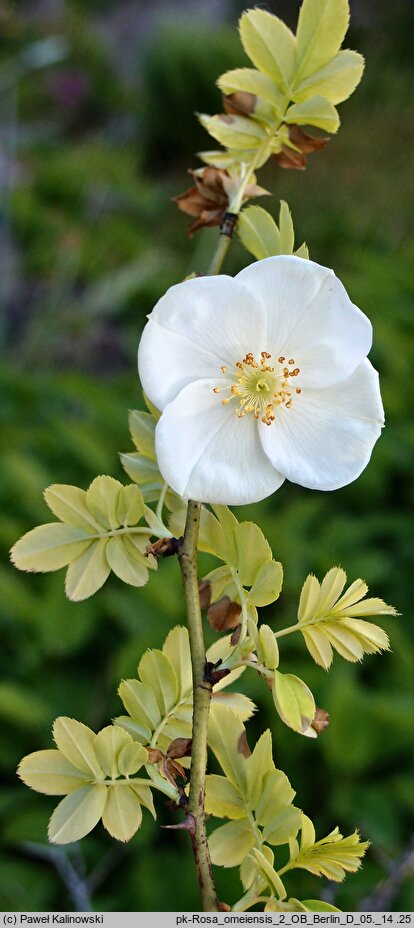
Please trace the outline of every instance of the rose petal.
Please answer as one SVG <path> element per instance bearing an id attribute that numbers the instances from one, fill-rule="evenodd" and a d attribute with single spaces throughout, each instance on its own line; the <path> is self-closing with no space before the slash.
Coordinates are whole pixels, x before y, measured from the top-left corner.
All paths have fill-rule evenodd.
<path id="1" fill-rule="evenodd" d="M 295 398 L 291 408 L 278 407 L 275 422 L 269 427 L 259 424 L 259 432 L 263 447 L 273 466 L 291 481 L 311 489 L 334 490 L 346 485 L 358 477 L 369 461 L 373 447 L 380 434 L 383 423 L 383 409 L 379 390 L 378 375 L 368 360 L 364 361 L 347 380 L 326 389 L 305 389 L 299 397 Z"/>
<path id="2" fill-rule="evenodd" d="M 264 308 L 252 292 L 233 279 L 224 275 L 215 277 L 195 278 L 172 287 L 156 305 L 143 332 L 138 355 L 139 374 L 144 391 L 157 408 L 162 409 L 189 383 L 208 377 L 219 378 L 221 365 L 234 367 L 235 362 L 243 359 L 247 352 L 260 353 L 264 349 L 263 345 L 266 323 Z"/>
<path id="3" fill-rule="evenodd" d="M 372 328 L 368 319 L 350 300 L 344 287 L 332 271 L 311 261 L 292 256 L 275 256 L 252 264 L 237 275 L 236 280 L 241 282 L 265 303 L 268 318 L 267 349 L 272 355 L 294 358 L 301 371 L 298 386 L 322 387 L 346 379 L 366 356 L 372 344 Z"/>
<path id="4" fill-rule="evenodd" d="M 156 452 L 161 473 L 168 484 L 180 495 L 200 501 L 238 505 L 256 502 L 272 494 L 282 483 L 284 478 L 274 469 L 263 450 L 260 440 L 256 421 L 250 414 L 239 420 L 236 413 L 237 406 L 232 403 L 224 407 L 219 397 L 212 392 L 216 382 L 212 380 L 202 380 L 187 386 L 181 391 L 175 400 L 167 405 L 157 425 L 156 432 Z"/>

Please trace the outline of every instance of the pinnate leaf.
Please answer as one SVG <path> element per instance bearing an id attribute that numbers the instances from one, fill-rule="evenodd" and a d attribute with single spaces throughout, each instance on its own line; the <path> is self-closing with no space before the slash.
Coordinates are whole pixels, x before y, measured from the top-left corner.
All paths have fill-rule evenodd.
<path id="1" fill-rule="evenodd" d="M 117 518 L 117 509 L 119 493 L 122 488 L 120 482 L 109 476 L 99 476 L 94 479 L 86 492 L 86 498 L 88 507 L 99 523 L 106 529 L 113 529 L 117 528 L 119 524 Z"/>
<path id="2" fill-rule="evenodd" d="M 103 729 L 96 735 L 94 745 L 96 754 L 100 765 L 106 776 L 115 779 L 118 775 L 118 757 L 123 747 L 131 743 L 131 739 L 127 732 L 113 725 L 109 725 Z"/>
<path id="3" fill-rule="evenodd" d="M 53 484 L 46 489 L 44 493 L 44 497 L 47 504 L 51 510 L 62 522 L 84 528 L 90 535 L 91 529 L 94 533 L 100 531 L 101 527 L 92 514 L 87 504 L 86 495 L 85 491 L 75 486 L 58 484 Z"/>

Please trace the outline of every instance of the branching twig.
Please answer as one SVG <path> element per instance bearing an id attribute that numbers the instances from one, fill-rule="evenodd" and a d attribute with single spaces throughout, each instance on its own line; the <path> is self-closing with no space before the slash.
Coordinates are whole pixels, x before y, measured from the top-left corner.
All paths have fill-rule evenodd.
<path id="1" fill-rule="evenodd" d="M 92 911 L 92 905 L 86 880 L 81 877 L 69 859 L 67 853 L 61 848 L 46 846 L 33 842 L 24 842 L 21 847 L 25 853 L 32 857 L 52 863 L 63 882 L 74 907 L 75 911 L 89 912 Z"/>

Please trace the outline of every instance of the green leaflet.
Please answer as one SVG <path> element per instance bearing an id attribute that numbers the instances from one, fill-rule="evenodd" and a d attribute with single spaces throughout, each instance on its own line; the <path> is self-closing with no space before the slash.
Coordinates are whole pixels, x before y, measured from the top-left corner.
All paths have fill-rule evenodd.
<path id="1" fill-rule="evenodd" d="M 107 788 L 101 784 L 90 785 L 81 787 L 64 798 L 55 809 L 49 822 L 48 835 L 49 839 L 52 843 L 65 844 L 80 840 L 94 828 L 102 816 L 107 798 Z"/>
<path id="2" fill-rule="evenodd" d="M 254 582 L 249 592 L 249 599 L 255 606 L 262 607 L 268 605 L 276 600 L 279 596 L 282 588 L 283 580 L 283 568 L 281 563 L 272 560 L 261 565 Z"/>
<path id="3" fill-rule="evenodd" d="M 299 103 L 294 103 L 287 111 L 285 118 L 286 124 L 310 125 L 332 133 L 336 133 L 340 124 L 339 116 L 334 106 L 325 97 L 316 95 Z"/>
<path id="4" fill-rule="evenodd" d="M 227 778 L 219 775 L 212 774 L 207 776 L 206 785 L 206 813 L 221 818 L 228 818 L 234 820 L 241 818 L 245 818 L 245 808 L 241 797 L 237 790 Z"/>
<path id="5" fill-rule="evenodd" d="M 24 757 L 18 768 L 18 773 L 25 784 L 33 789 L 49 795 L 65 795 L 74 791 L 88 780 L 90 773 L 85 773 L 72 764 L 63 756 L 59 750 L 52 749 L 38 751 Z"/>
<path id="6" fill-rule="evenodd" d="M 316 95 L 324 97 L 331 103 L 336 105 L 347 99 L 353 92 L 360 81 L 364 70 L 364 57 L 357 52 L 349 50 L 342 50 L 325 66 L 304 79 L 300 79 L 292 95 L 295 102 L 299 103 Z"/>
<path id="7" fill-rule="evenodd" d="M 79 557 L 71 563 L 66 574 L 65 591 L 68 598 L 73 601 L 81 601 L 93 595 L 102 587 L 109 575 L 111 568 L 106 556 L 107 539 L 101 539 L 89 545 L 88 549 Z"/>
<path id="8" fill-rule="evenodd" d="M 209 838 L 209 844 L 211 859 L 213 864 L 228 868 L 240 865 L 251 850 L 255 843 L 255 836 L 246 818 L 236 821 L 228 822 L 215 830 Z"/>
<path id="9" fill-rule="evenodd" d="M 252 858 L 260 875 L 266 884 L 270 889 L 272 894 L 276 894 L 279 899 L 282 900 L 286 898 L 286 891 L 280 878 L 263 853 L 256 848 L 252 849 Z"/>
<path id="10" fill-rule="evenodd" d="M 222 93 L 226 95 L 239 91 L 251 93 L 259 97 L 274 107 L 275 114 L 280 114 L 283 103 L 283 95 L 274 80 L 260 70 L 249 68 L 239 68 L 227 72 L 218 78 L 217 84 Z"/>
<path id="11" fill-rule="evenodd" d="M 108 787 L 106 802 L 102 816 L 102 822 L 107 831 L 116 839 L 125 842 L 131 839 L 141 825 L 142 817 L 142 811 L 138 796 L 129 786 L 120 783 L 116 785 Z"/>
<path id="12" fill-rule="evenodd" d="M 131 437 L 136 448 L 141 454 L 152 461 L 156 462 L 155 445 L 155 427 L 156 423 L 154 417 L 149 413 L 139 410 L 131 410 L 129 414 L 129 426 Z"/>
<path id="13" fill-rule="evenodd" d="M 258 260 L 275 255 L 286 254 L 295 254 L 301 257 L 309 257 L 306 245 L 303 243 L 298 250 L 294 253 L 294 232 L 293 223 L 289 208 L 285 201 L 281 201 L 279 217 L 279 228 L 271 215 L 263 207 L 249 206 L 244 209 L 240 215 L 237 230 L 243 245 Z"/>
<path id="14" fill-rule="evenodd" d="M 201 124 L 213 138 L 224 146 L 238 150 L 249 149 L 256 149 L 263 144 L 266 138 L 266 134 L 263 128 L 256 122 L 248 118 L 242 116 L 228 115 L 218 115 L 210 116 L 206 114 L 200 114 L 199 119 Z"/>
<path id="15" fill-rule="evenodd" d="M 114 726 L 110 725 L 100 731 L 96 736 L 94 740 L 94 746 L 97 757 L 101 767 L 105 775 L 111 778 L 115 778 L 118 774 L 118 758 L 122 749 L 130 743 L 130 739 L 127 733 Z M 146 752 L 143 752 L 144 756 L 142 763 L 146 761 Z"/>
<path id="16" fill-rule="evenodd" d="M 70 763 L 83 772 L 103 780 L 104 775 L 95 750 L 95 741 L 96 735 L 86 725 L 73 719 L 65 717 L 58 717 L 53 724 L 53 736 L 58 749 Z"/>
<path id="17" fill-rule="evenodd" d="M 90 546 L 90 534 L 85 528 L 61 523 L 52 523 L 36 527 L 21 538 L 14 546 L 11 551 L 11 559 L 15 566 L 22 570 L 44 572 L 54 571 L 66 566 L 74 559 L 80 556 Z"/>
<path id="18" fill-rule="evenodd" d="M 349 20 L 349 0 L 303 0 L 299 15 L 297 31 L 297 75 L 304 79 L 327 64 L 339 51 L 348 28 Z"/>
<path id="19" fill-rule="evenodd" d="M 287 725 L 300 734 L 307 734 L 312 736 L 314 730 L 308 731 L 315 715 L 315 703 L 311 692 L 304 682 L 296 676 L 291 674 L 282 674 L 276 669 L 272 691 L 276 708 L 281 718 Z"/>
<path id="20" fill-rule="evenodd" d="M 284 22 L 266 11 L 256 9 L 252 9 L 243 14 L 239 23 L 240 35 L 245 52 L 250 58 L 255 66 L 273 79 L 281 90 L 286 92 L 288 88 L 295 69 L 296 49 L 295 38 Z"/>

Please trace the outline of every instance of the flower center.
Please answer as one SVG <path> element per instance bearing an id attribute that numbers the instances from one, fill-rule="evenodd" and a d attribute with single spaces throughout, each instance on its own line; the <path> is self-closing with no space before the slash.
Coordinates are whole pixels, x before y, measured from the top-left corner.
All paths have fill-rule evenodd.
<path id="1" fill-rule="evenodd" d="M 220 371 L 227 376 L 230 382 L 227 386 L 215 387 L 213 392 L 217 394 L 223 391 L 230 394 L 221 400 L 223 405 L 228 405 L 233 399 L 239 402 L 235 411 L 239 419 L 251 412 L 255 419 L 260 419 L 264 424 L 269 425 L 274 421 L 277 407 L 283 405 L 287 410 L 291 407 L 294 394 L 300 395 L 301 391 L 300 387 L 292 388 L 289 379 L 294 378 L 300 373 L 300 369 L 295 366 L 296 361 L 292 358 L 287 361 L 285 357 L 281 356 L 272 364 L 267 363 L 271 360 L 271 354 L 262 350 L 259 363 L 250 351 L 242 361 L 237 361 L 233 370 L 223 366 Z"/>

